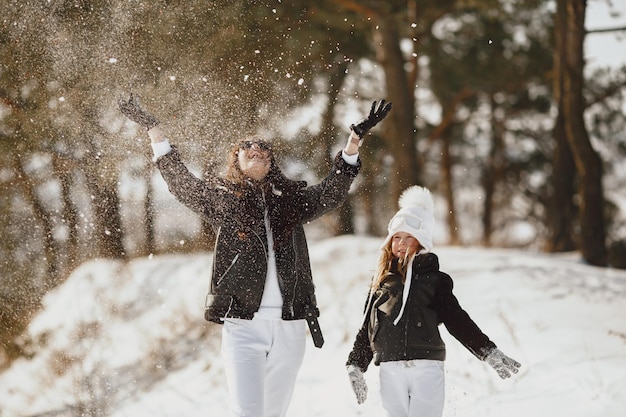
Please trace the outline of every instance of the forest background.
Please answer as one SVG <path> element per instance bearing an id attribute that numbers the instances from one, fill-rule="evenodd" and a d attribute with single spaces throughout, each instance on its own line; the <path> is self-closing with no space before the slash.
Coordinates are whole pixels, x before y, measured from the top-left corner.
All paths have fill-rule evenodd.
<path id="1" fill-rule="evenodd" d="M 169 136 L 198 175 L 220 172 L 229 145 L 252 132 L 272 140 L 288 176 L 314 183 L 329 169 L 331 156 L 343 145 L 351 124 L 368 112 L 372 101 L 384 98 L 395 105 L 389 117 L 369 135 L 360 153 L 364 166 L 346 205 L 308 229 L 312 238 L 345 234 L 382 235 L 402 190 L 413 183 L 429 187 L 436 197 L 441 240 L 450 245 L 517 247 L 550 252 L 579 251 L 583 261 L 598 266 L 626 268 L 626 152 L 625 107 L 626 66 L 587 69 L 584 45 L 587 37 L 625 32 L 623 27 L 586 28 L 586 0 L 398 0 L 376 1 L 338 0 L 211 1 L 61 0 L 39 1 L 1 0 L 0 19 L 0 369 L 28 351 L 28 341 L 20 336 L 46 293 L 63 282 L 78 265 L 95 258 L 129 259 L 157 254 L 211 250 L 212 232 L 167 193 L 152 161 L 146 133 L 120 115 L 116 103 L 131 92 L 140 96 L 143 106 L 160 119 Z"/>

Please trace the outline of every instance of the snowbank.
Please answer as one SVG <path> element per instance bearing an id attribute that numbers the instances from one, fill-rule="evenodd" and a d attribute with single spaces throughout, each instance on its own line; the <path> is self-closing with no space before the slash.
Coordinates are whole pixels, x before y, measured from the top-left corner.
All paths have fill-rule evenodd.
<path id="1" fill-rule="evenodd" d="M 5 417 L 40 415 L 70 416 L 75 414 L 145 417 L 190 415 L 227 416 L 227 397 L 219 353 L 220 327 L 203 321 L 202 315 L 212 258 L 210 254 L 153 257 L 130 262 L 94 261 L 79 267 L 65 284 L 46 296 L 43 309 L 28 328 L 36 348 L 32 358 L 18 360 L 0 376 L 0 416 Z M 434 249 L 440 258 L 441 268 L 455 279 L 455 292 L 463 307 L 505 353 L 523 363 L 521 373 L 503 382 L 487 364 L 478 361 L 442 329 L 448 347 L 446 416 L 514 417 L 519 416 L 621 416 L 626 402 L 626 323 L 622 317 L 626 295 L 626 272 L 581 264 L 575 254 L 553 255 L 506 250 L 446 247 Z M 310 251 L 322 315 L 320 321 L 326 341 L 324 349 L 316 349 L 309 340 L 289 416 L 382 416 L 378 393 L 377 368 L 372 365 L 366 374 L 370 391 L 366 404 L 356 405 L 343 367 L 360 321 L 368 284 L 377 262 L 380 239 L 346 236 L 311 244 Z"/>

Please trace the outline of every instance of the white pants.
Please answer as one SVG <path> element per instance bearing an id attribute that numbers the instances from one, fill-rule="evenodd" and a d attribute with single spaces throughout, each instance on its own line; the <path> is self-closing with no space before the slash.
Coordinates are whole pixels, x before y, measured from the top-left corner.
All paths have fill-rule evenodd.
<path id="1" fill-rule="evenodd" d="M 388 417 L 441 417 L 443 412 L 445 395 L 444 361 L 432 360 L 414 360 L 406 361 L 381 362 L 379 372 L 381 400 Z"/>
<path id="2" fill-rule="evenodd" d="M 230 413 L 232 417 L 285 417 L 292 396 L 297 375 L 303 360 L 306 343 L 306 322 L 302 320 L 289 321 L 281 320 L 270 320 L 256 317 L 252 320 L 226 319 L 222 331 L 222 354 L 228 388 Z"/>

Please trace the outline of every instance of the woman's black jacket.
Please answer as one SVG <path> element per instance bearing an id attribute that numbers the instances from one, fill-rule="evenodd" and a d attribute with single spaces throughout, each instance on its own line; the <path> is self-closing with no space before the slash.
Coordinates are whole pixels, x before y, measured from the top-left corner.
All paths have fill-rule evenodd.
<path id="1" fill-rule="evenodd" d="M 449 332 L 453 336 L 478 358 L 484 360 L 487 351 L 495 346 L 461 307 L 457 299 L 453 294 L 453 282 L 450 276 L 440 271 L 437 255 L 431 253 L 415 256 L 412 268 L 411 286 L 402 317 L 395 325 L 394 322 L 402 306 L 402 295 L 404 287 L 400 273 L 396 271 L 384 281 L 381 287 L 368 295 L 363 324 L 356 337 L 353 348 L 348 357 L 347 365 L 354 364 L 365 372 L 373 358 L 377 366 L 380 362 L 422 359 L 445 360 L 445 345 L 440 335 L 438 327 L 442 322 Z"/>
<path id="2" fill-rule="evenodd" d="M 264 216 L 267 207 L 273 237 L 279 283 L 283 298 L 282 319 L 287 320 L 302 319 L 311 314 L 318 315 L 307 245 L 303 228 L 303 224 L 319 217 L 342 204 L 347 197 L 349 188 L 360 167 L 347 164 L 339 153 L 335 159 L 333 169 L 321 183 L 307 187 L 305 182 L 294 182 L 283 177 L 271 179 L 262 185 L 256 185 L 251 183 L 237 184 L 215 177 L 205 181 L 193 176 L 181 161 L 177 151 L 175 147 L 171 152 L 157 159 L 157 165 L 171 192 L 178 200 L 197 213 L 216 230 L 216 239 L 212 273 L 206 305 L 205 316 L 207 320 L 219 323 L 225 318 L 251 319 L 259 307 L 266 279 L 268 248 Z"/>

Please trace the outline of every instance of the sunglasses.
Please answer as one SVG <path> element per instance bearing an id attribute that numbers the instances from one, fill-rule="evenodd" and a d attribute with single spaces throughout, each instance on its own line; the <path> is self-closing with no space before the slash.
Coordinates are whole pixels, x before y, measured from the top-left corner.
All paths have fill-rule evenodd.
<path id="1" fill-rule="evenodd" d="M 272 149 L 270 144 L 266 142 L 262 141 L 253 141 L 245 140 L 247 141 L 242 141 L 239 145 L 240 150 L 241 149 L 249 149 L 256 145 L 258 146 L 258 148 L 264 151 L 271 151 Z"/>

